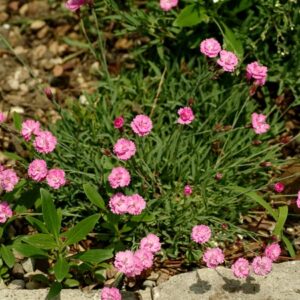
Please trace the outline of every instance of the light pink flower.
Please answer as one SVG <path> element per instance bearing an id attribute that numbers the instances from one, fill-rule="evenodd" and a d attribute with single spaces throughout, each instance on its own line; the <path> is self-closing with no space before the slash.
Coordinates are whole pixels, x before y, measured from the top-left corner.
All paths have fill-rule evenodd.
<path id="1" fill-rule="evenodd" d="M 104 287 L 101 292 L 101 300 L 122 300 L 122 297 L 120 292 L 119 289 L 112 287 L 113 288 L 105 287 Z"/>
<path id="2" fill-rule="evenodd" d="M 203 260 L 206 264 L 208 268 L 216 268 L 218 265 L 223 263 L 224 261 L 224 255 L 221 249 L 217 247 L 218 248 L 208 248 L 205 252 L 203 256 Z"/>
<path id="3" fill-rule="evenodd" d="M 272 268 L 272 261 L 270 258 L 263 256 L 259 256 L 255 257 L 252 263 L 252 267 L 255 274 L 258 275 L 264 276 L 271 272 Z"/>
<path id="4" fill-rule="evenodd" d="M 137 194 L 134 194 L 130 196 L 127 196 L 128 200 L 128 205 L 127 212 L 130 214 L 135 215 L 139 215 L 144 210 L 146 206 L 146 202 L 145 202 L 144 198 Z"/>
<path id="5" fill-rule="evenodd" d="M 194 242 L 202 244 L 205 243 L 210 239 L 211 235 L 211 230 L 208 226 L 204 225 L 197 225 L 192 228 L 192 230 L 191 237 Z"/>
<path id="6" fill-rule="evenodd" d="M 114 264 L 115 268 L 120 272 L 124 273 L 125 275 L 129 277 L 133 277 L 137 275 L 140 275 L 143 269 L 142 263 L 140 259 L 136 256 L 135 256 L 133 252 L 129 250 L 125 250 L 127 251 L 121 251 L 116 254 Z"/>
<path id="7" fill-rule="evenodd" d="M 117 193 L 110 198 L 109 205 L 111 210 L 114 214 L 118 214 L 118 215 L 127 213 L 128 205 L 128 197 L 121 193 Z"/>
<path id="8" fill-rule="evenodd" d="M 22 123 L 21 134 L 25 140 L 25 141 L 29 141 L 30 140 L 32 135 L 38 135 L 40 131 L 40 123 L 37 121 L 33 121 L 35 120 L 28 119 Z"/>
<path id="9" fill-rule="evenodd" d="M 69 0 L 65 3 L 65 7 L 69 10 L 73 12 L 74 12 L 79 9 L 80 9 L 80 7 L 86 4 L 87 0 Z"/>
<path id="10" fill-rule="evenodd" d="M 13 190 L 15 186 L 19 181 L 19 178 L 14 170 L 10 169 L 5 169 L 7 170 L 2 170 L 0 173 L 0 186 L 4 191 L 9 192 L 13 191 Z"/>
<path id="11" fill-rule="evenodd" d="M 140 249 L 143 249 L 149 251 L 153 253 L 155 253 L 161 250 L 161 244 L 159 238 L 159 237 L 154 234 L 150 233 L 140 241 Z"/>
<path id="12" fill-rule="evenodd" d="M 130 159 L 134 155 L 136 151 L 136 147 L 134 143 L 134 142 L 131 141 L 124 138 L 119 138 L 121 139 L 118 139 L 115 145 L 113 150 L 117 157 L 122 160 L 126 160 Z"/>
<path id="13" fill-rule="evenodd" d="M 125 187 L 129 185 L 131 180 L 130 174 L 126 168 L 122 167 L 115 167 L 117 168 L 113 168 L 109 176 L 108 177 L 109 182 L 112 188 Z"/>
<path id="14" fill-rule="evenodd" d="M 65 174 L 64 170 L 60 169 L 52 169 L 50 170 L 49 170 L 47 175 L 46 178 L 48 185 L 54 189 L 58 189 L 66 184 Z"/>
<path id="15" fill-rule="evenodd" d="M 151 268 L 153 264 L 153 261 L 154 257 L 153 253 L 147 250 L 143 249 L 140 249 L 136 251 L 135 252 L 134 254 L 141 262 L 144 270 L 147 269 Z"/>
<path id="16" fill-rule="evenodd" d="M 221 46 L 219 42 L 217 40 L 213 38 L 209 38 L 202 41 L 200 45 L 200 52 L 209 57 L 212 58 L 217 56 L 221 50 Z"/>
<path id="17" fill-rule="evenodd" d="M 265 248 L 264 255 L 273 261 L 276 261 L 279 257 L 281 253 L 281 248 L 279 244 L 277 243 L 273 243 L 269 245 Z"/>
<path id="18" fill-rule="evenodd" d="M 153 126 L 152 123 L 151 119 L 148 116 L 144 115 L 137 115 L 133 120 L 131 123 L 131 127 L 134 132 L 138 135 L 140 136 L 144 136 L 148 135 L 151 131 Z"/>
<path id="19" fill-rule="evenodd" d="M 5 122 L 6 121 L 6 117 L 4 113 L 2 112 L 0 112 L 0 124 Z"/>
<path id="20" fill-rule="evenodd" d="M 0 223 L 5 223 L 8 218 L 12 217 L 13 214 L 11 209 L 8 203 L 6 202 L 0 202 Z"/>
<path id="21" fill-rule="evenodd" d="M 277 182 L 274 186 L 274 188 L 275 192 L 280 193 L 284 191 L 285 187 L 285 185 L 281 182 Z"/>
<path id="22" fill-rule="evenodd" d="M 28 176 L 32 179 L 39 182 L 45 179 L 47 175 L 48 171 L 46 161 L 39 159 L 35 159 L 35 160 L 31 162 L 28 168 Z"/>
<path id="23" fill-rule="evenodd" d="M 250 270 L 250 266 L 248 260 L 244 258 L 240 258 L 232 265 L 231 270 L 232 270 L 235 277 L 240 278 L 245 278 L 249 276 Z"/>
<path id="24" fill-rule="evenodd" d="M 184 195 L 186 196 L 190 196 L 192 193 L 192 187 L 190 185 L 186 185 L 184 188 Z"/>
<path id="25" fill-rule="evenodd" d="M 260 65 L 258 65 L 260 64 L 256 61 L 247 65 L 246 70 L 246 76 L 248 80 L 253 79 L 251 78 L 255 79 L 254 83 L 258 86 L 262 86 L 264 85 L 266 81 L 268 68 L 266 66 Z"/>
<path id="26" fill-rule="evenodd" d="M 180 124 L 190 124 L 194 119 L 195 118 L 192 110 L 190 107 L 182 107 L 184 108 L 180 108 L 177 113 L 178 113 L 179 117 L 177 121 Z"/>
<path id="27" fill-rule="evenodd" d="M 33 143 L 34 146 L 37 152 L 42 153 L 46 153 L 44 154 L 51 153 L 55 148 L 57 143 L 57 139 L 56 138 L 51 132 L 47 131 L 40 131 L 36 137 Z"/>
<path id="28" fill-rule="evenodd" d="M 169 11 L 170 10 L 178 5 L 178 0 L 160 0 L 160 5 L 161 9 L 165 11 Z"/>
<path id="29" fill-rule="evenodd" d="M 114 128 L 119 129 L 123 127 L 124 125 L 124 118 L 122 116 L 118 116 L 120 117 L 115 118 L 114 123 Z"/>
<path id="30" fill-rule="evenodd" d="M 229 72 L 233 72 L 235 69 L 238 63 L 238 59 L 236 55 L 232 52 L 224 50 L 220 51 L 220 57 L 217 61 L 217 64 L 221 66 L 225 72 L 226 71 Z"/>
<path id="31" fill-rule="evenodd" d="M 300 191 L 298 191 L 298 194 L 296 202 L 298 208 L 300 208 Z"/>
<path id="32" fill-rule="evenodd" d="M 266 132 L 270 129 L 270 125 L 266 123 L 266 116 L 262 114 L 253 113 L 251 117 L 252 119 L 252 126 L 256 134 L 262 134 Z"/>

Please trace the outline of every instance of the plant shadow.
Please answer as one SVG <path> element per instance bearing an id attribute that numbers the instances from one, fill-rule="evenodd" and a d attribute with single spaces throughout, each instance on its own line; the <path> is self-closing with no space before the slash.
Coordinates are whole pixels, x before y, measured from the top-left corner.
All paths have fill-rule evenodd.
<path id="1" fill-rule="evenodd" d="M 204 294 L 211 289 L 211 284 L 207 281 L 201 280 L 197 275 L 197 282 L 193 284 L 189 287 L 190 291 L 191 291 L 196 294 Z"/>
<path id="2" fill-rule="evenodd" d="M 251 276 L 246 279 L 246 282 L 242 283 L 240 280 L 230 279 L 220 275 L 223 279 L 225 282 L 225 283 L 222 287 L 224 290 L 230 293 L 234 293 L 241 292 L 245 294 L 254 294 L 259 293 L 260 289 L 260 285 L 259 284 L 255 282 L 255 278 L 251 277 Z"/>

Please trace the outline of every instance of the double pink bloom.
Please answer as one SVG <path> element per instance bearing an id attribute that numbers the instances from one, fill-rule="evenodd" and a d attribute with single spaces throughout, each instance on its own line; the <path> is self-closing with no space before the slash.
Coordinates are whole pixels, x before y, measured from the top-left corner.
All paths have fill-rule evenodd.
<path id="1" fill-rule="evenodd" d="M 116 167 L 114 168 L 113 168 L 109 176 L 108 177 L 109 182 L 112 188 L 117 189 L 115 188 L 121 187 L 125 187 L 129 185 L 131 180 L 130 174 L 126 168 L 122 167 Z"/>
<path id="2" fill-rule="evenodd" d="M 5 168 L 0 165 L 0 189 L 5 190 L 3 191 L 9 192 L 13 191 L 13 190 L 15 186 L 19 181 L 19 178 L 16 173 L 13 169 L 4 169 Z"/>
<path id="3" fill-rule="evenodd" d="M 197 225 L 193 227 L 191 235 L 192 240 L 196 242 L 197 243 L 202 244 L 207 242 L 211 237 L 211 231 L 209 227 L 205 225 Z"/>
<path id="4" fill-rule="evenodd" d="M 5 223 L 8 218 L 12 217 L 13 214 L 12 211 L 7 202 L 0 202 L 0 223 Z"/>
<path id="5" fill-rule="evenodd" d="M 180 108 L 177 113 L 178 113 L 179 117 L 177 121 L 180 124 L 184 124 L 182 125 L 189 124 L 193 121 L 195 117 L 193 112 L 191 108 L 189 107 L 182 107 L 184 108 Z"/>
<path id="6" fill-rule="evenodd" d="M 127 160 L 134 156 L 136 149 L 135 143 L 130 140 L 123 138 L 119 138 L 121 139 L 118 139 L 115 145 L 113 150 L 117 157 L 122 160 Z"/>
<path id="7" fill-rule="evenodd" d="M 160 0 L 160 8 L 165 11 L 168 11 L 177 6 L 179 1 L 177 0 Z"/>
<path id="8" fill-rule="evenodd" d="M 109 204 L 111 211 L 115 214 L 121 215 L 127 213 L 131 214 L 132 215 L 139 215 L 144 210 L 146 206 L 146 202 L 143 197 L 142 198 L 139 194 L 135 194 L 128 196 L 127 196 L 122 193 L 117 193 L 110 198 Z"/>
<path id="9" fill-rule="evenodd" d="M 131 127 L 134 132 L 135 133 L 140 136 L 144 136 L 148 135 L 151 131 L 153 127 L 152 121 L 151 120 L 148 116 L 144 115 L 137 115 L 133 120 L 131 123 Z"/>
<path id="10" fill-rule="evenodd" d="M 252 126 L 256 134 L 262 134 L 266 132 L 270 129 L 270 125 L 266 123 L 266 116 L 262 114 L 253 113 L 251 117 L 252 121 Z"/>
<path id="11" fill-rule="evenodd" d="M 77 11 L 82 6 L 91 2 L 90 0 L 69 0 L 65 3 L 65 7 L 69 10 L 73 12 Z"/>
<path id="12" fill-rule="evenodd" d="M 101 292 L 100 299 L 103 300 L 122 300 L 122 297 L 120 292 L 119 289 L 112 287 L 113 288 L 105 287 L 104 287 Z"/>
<path id="13" fill-rule="evenodd" d="M 256 61 L 247 65 L 246 70 L 246 76 L 248 80 L 254 79 L 254 84 L 258 86 L 262 86 L 264 85 L 266 81 L 268 68 L 265 66 L 261 65 Z"/>

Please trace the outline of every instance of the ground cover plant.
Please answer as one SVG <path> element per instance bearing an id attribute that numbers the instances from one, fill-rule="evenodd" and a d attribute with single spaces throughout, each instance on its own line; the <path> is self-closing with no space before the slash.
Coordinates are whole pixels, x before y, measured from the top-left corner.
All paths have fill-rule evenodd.
<path id="1" fill-rule="evenodd" d="M 226 246 L 238 237 L 257 239 L 257 235 L 239 227 L 240 217 L 259 204 L 277 222 L 267 246 L 232 263 L 232 271 L 239 279 L 250 275 L 250 264 L 254 274 L 265 275 L 271 271 L 272 262 L 278 259 L 282 248 L 286 248 L 290 256 L 295 255 L 292 243 L 288 240 L 283 231 L 288 212 L 288 205 L 271 206 L 266 200 L 271 195 L 284 192 L 284 185 L 275 177 L 288 162 L 282 159 L 281 150 L 285 145 L 279 137 L 285 132 L 284 114 L 274 102 L 267 84 L 271 67 L 258 57 L 244 61 L 249 49 L 224 25 L 220 25 L 220 32 L 215 37 L 209 27 L 202 33 L 203 39 L 193 39 L 193 31 L 177 41 L 184 31 L 175 25 L 185 26 L 182 20 L 197 20 L 191 26 L 203 21 L 204 12 L 213 11 L 214 4 L 200 4 L 201 20 L 194 10 L 198 3 L 186 8 L 178 15 L 175 11 L 179 1 L 151 1 L 144 10 L 130 3 L 122 5 L 114 2 L 67 1 L 67 9 L 81 13 L 81 25 L 92 53 L 101 62 L 102 70 L 97 93 L 85 96 L 85 103 L 73 102 L 61 108 L 49 87 L 44 92 L 60 114 L 60 119 L 47 127 L 36 120 L 22 120 L 18 114 L 13 115 L 13 125 L 6 123 L 5 116 L 1 114 L 1 125 L 20 138 L 28 154 L 26 159 L 12 153 L 6 154 L 18 161 L 18 175 L 10 168 L 1 166 L 0 184 L 3 191 L 1 198 L 1 272 L 4 278 L 15 262 L 15 250 L 26 257 L 33 257 L 41 260 L 50 267 L 50 273 L 38 278 L 51 286 L 49 298 L 57 294 L 61 288 L 89 284 L 95 282 L 101 285 L 105 279 L 105 271 L 113 265 L 119 271 L 115 286 L 119 287 L 124 274 L 129 278 L 146 276 L 155 259 L 180 258 L 187 264 L 203 262 L 207 267 L 213 268 L 222 263 L 231 264 L 226 259 Z M 159 43 L 161 32 L 142 50 L 143 58 L 139 59 L 140 53 L 135 54 L 136 66 L 134 70 L 123 69 L 116 77 L 110 74 L 105 50 L 107 46 L 100 24 L 101 14 L 109 7 L 112 13 L 104 19 L 119 21 L 116 26 L 121 34 L 141 33 L 139 24 L 129 27 L 128 22 L 149 21 L 158 14 L 166 16 L 166 34 L 170 40 Z M 9 233 L 9 226 L 18 220 L 33 227 L 32 233 L 15 236 Z M 197 51 L 187 47 L 183 54 L 172 53 L 173 48 L 186 42 L 186 38 L 197 45 Z M 102 293 L 102 299 L 120 297 L 118 290 L 106 288 Z M 158 48 L 152 62 L 148 57 L 153 46 Z M 88 236 L 89 243 L 83 251 L 78 246 Z M 300 206 L 296 193 L 289 204 Z M 260 93 L 265 94 L 262 101 L 257 98 Z M 145 14 L 147 10 L 151 11 L 148 19 Z M 160 27 L 154 23 L 154 32 Z M 139 8 L 140 15 L 133 15 Z"/>

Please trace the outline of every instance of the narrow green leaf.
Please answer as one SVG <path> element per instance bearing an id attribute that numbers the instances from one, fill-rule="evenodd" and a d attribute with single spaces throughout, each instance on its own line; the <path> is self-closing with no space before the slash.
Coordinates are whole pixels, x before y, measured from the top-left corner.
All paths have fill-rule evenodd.
<path id="1" fill-rule="evenodd" d="M 4 261 L 9 268 L 12 268 L 15 262 L 15 258 L 12 252 L 9 248 L 2 244 L 1 247 L 1 254 Z"/>
<path id="2" fill-rule="evenodd" d="M 13 120 L 14 126 L 18 132 L 19 131 L 22 129 L 22 119 L 21 115 L 16 112 L 14 112 L 13 115 Z"/>
<path id="3" fill-rule="evenodd" d="M 93 249 L 80 253 L 77 254 L 73 257 L 79 259 L 85 262 L 96 264 L 103 262 L 113 257 L 113 249 Z"/>
<path id="4" fill-rule="evenodd" d="M 86 195 L 91 202 L 98 207 L 103 210 L 107 210 L 105 206 L 105 203 L 103 199 L 100 195 L 97 190 L 93 185 L 86 183 L 87 184 L 83 184 L 83 188 Z"/>
<path id="5" fill-rule="evenodd" d="M 40 249 L 28 244 L 22 243 L 18 241 L 19 242 L 14 243 L 12 247 L 14 249 L 21 254 L 27 257 L 48 258 L 48 256 L 47 252 L 46 252 L 41 249 Z"/>
<path id="6" fill-rule="evenodd" d="M 60 224 L 56 209 L 51 196 L 49 192 L 44 189 L 40 190 L 42 202 L 42 208 L 43 216 L 46 226 L 50 233 L 51 233 L 57 238 L 59 234 L 60 228 Z"/>
<path id="7" fill-rule="evenodd" d="M 289 240 L 285 235 L 282 235 L 282 241 L 284 242 L 287 249 L 291 257 L 295 257 L 296 255 L 296 254 L 291 242 Z"/>
<path id="8" fill-rule="evenodd" d="M 43 222 L 38 219 L 31 216 L 25 216 L 26 220 L 40 232 L 45 233 L 49 233 L 46 227 Z"/>
<path id="9" fill-rule="evenodd" d="M 58 246 L 56 242 L 52 236 L 49 234 L 40 233 L 36 234 L 23 237 L 22 240 L 23 241 L 29 244 L 38 248 L 45 249 L 53 249 L 58 248 Z"/>
<path id="10" fill-rule="evenodd" d="M 284 226 L 285 223 L 288 216 L 288 206 L 284 205 L 286 206 L 280 206 L 278 209 L 278 218 L 274 229 L 273 232 L 274 235 L 281 236 Z"/>
<path id="11" fill-rule="evenodd" d="M 47 296 L 46 299 L 47 300 L 54 300 L 60 293 L 62 289 L 62 284 L 58 282 L 54 282 L 51 286 Z"/>
<path id="12" fill-rule="evenodd" d="M 69 266 L 67 261 L 60 255 L 58 258 L 58 259 L 54 266 L 54 270 L 55 276 L 58 282 L 60 282 L 65 278 L 69 271 Z"/>
<path id="13" fill-rule="evenodd" d="M 64 245 L 69 245 L 74 244 L 82 240 L 86 237 L 86 235 L 90 233 L 93 229 L 100 217 L 99 213 L 94 215 L 90 216 L 81 221 L 76 225 L 72 228 L 68 230 L 68 231 L 61 234 L 61 238 L 62 237 L 66 238 Z"/>
<path id="14" fill-rule="evenodd" d="M 209 20 L 209 18 L 204 7 L 200 7 L 197 5 L 192 4 L 185 7 L 180 13 L 176 19 L 173 24 L 174 26 L 183 27 L 187 27 L 196 25 L 200 23 L 205 22 L 207 23 Z"/>

